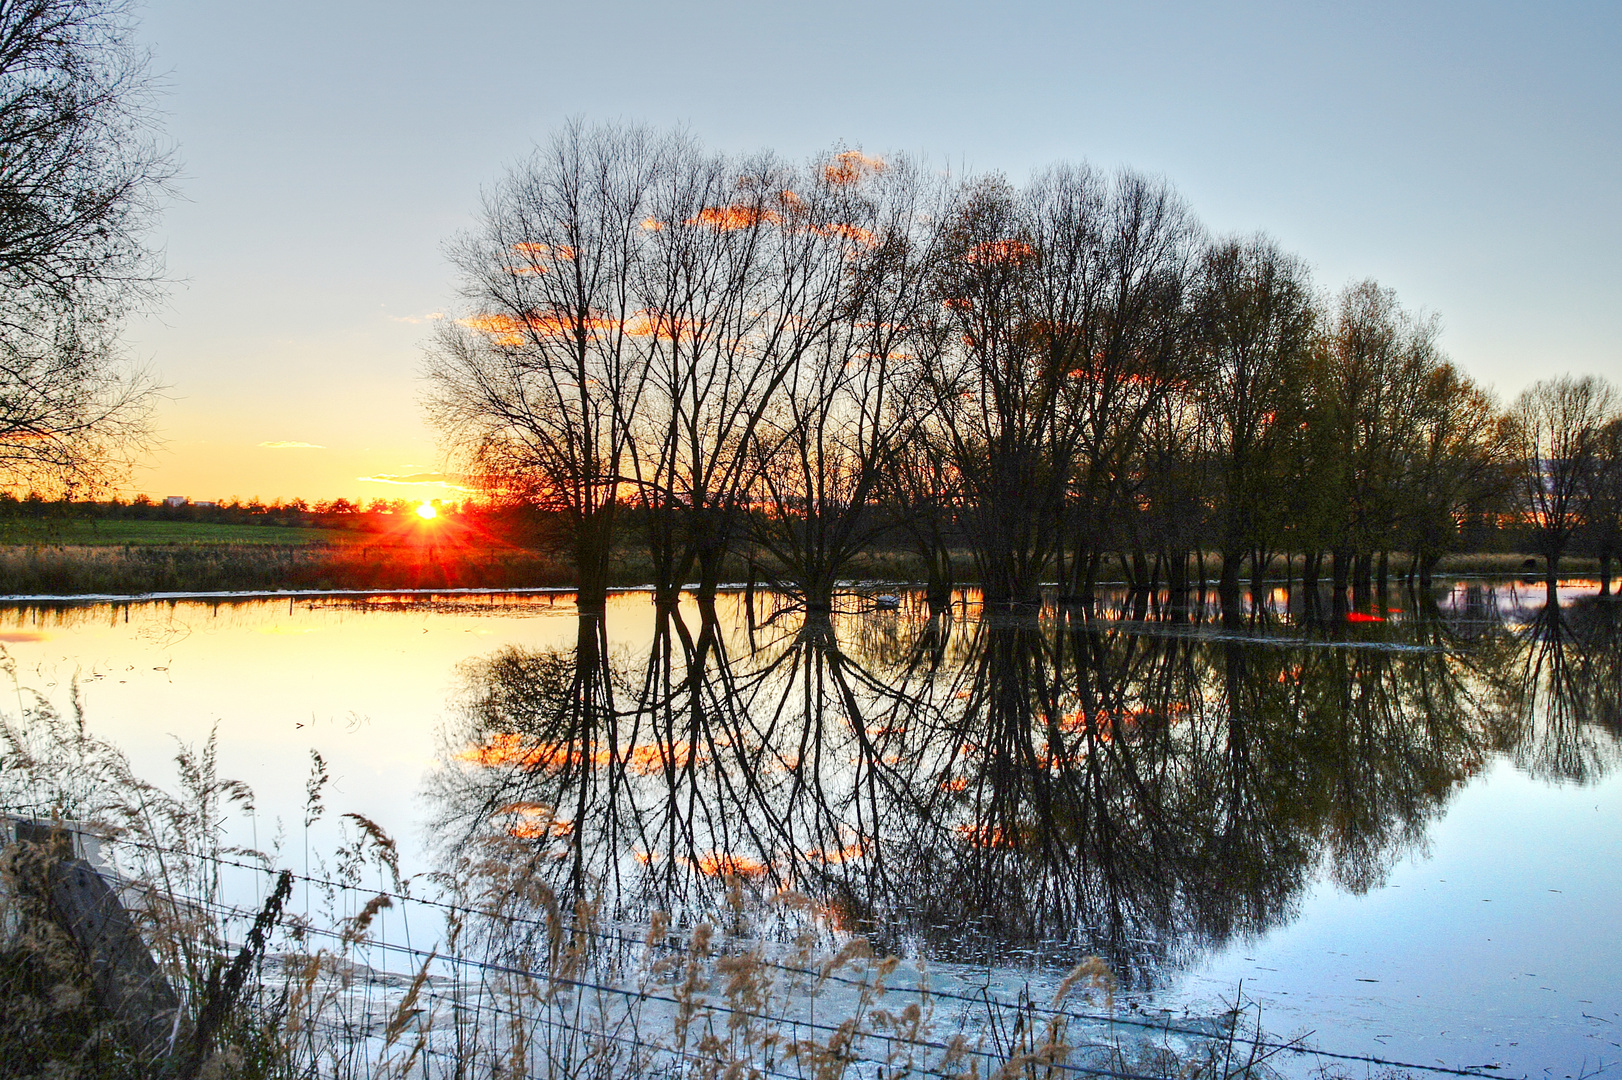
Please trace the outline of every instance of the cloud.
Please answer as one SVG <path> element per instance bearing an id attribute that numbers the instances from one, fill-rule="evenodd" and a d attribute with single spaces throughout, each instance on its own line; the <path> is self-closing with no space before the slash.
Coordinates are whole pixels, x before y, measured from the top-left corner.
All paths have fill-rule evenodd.
<path id="1" fill-rule="evenodd" d="M 355 478 L 360 482 L 399 485 L 435 485 L 458 490 L 471 490 L 465 483 L 466 477 L 440 472 L 420 472 L 408 474 L 395 474 L 383 473 Z"/>
<path id="2" fill-rule="evenodd" d="M 446 317 L 444 313 L 435 311 L 422 316 L 387 316 L 392 321 L 416 325 L 426 322 L 438 321 Z"/>
<path id="3" fill-rule="evenodd" d="M 299 441 L 274 440 L 261 442 L 258 446 L 263 448 L 276 449 L 327 449 L 322 445 Z"/>

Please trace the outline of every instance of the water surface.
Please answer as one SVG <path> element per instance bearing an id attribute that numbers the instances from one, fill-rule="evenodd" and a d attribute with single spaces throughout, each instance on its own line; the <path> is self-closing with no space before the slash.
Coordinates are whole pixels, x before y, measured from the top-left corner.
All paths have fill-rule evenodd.
<path id="1" fill-rule="evenodd" d="M 579 618 L 567 597 L 339 598 L 10 607 L 0 618 L 0 641 L 15 667 L 21 709 L 34 691 L 68 709 L 77 694 L 89 728 L 125 748 L 141 775 L 163 779 L 176 744 L 218 737 L 221 772 L 253 784 L 257 805 L 241 841 L 302 857 L 305 782 L 316 750 L 331 774 L 328 805 L 366 813 L 402 838 L 408 873 L 439 867 L 469 839 L 503 833 L 544 849 L 558 888 L 602 889 L 613 914 L 632 920 L 659 909 L 696 921 L 724 911 L 727 888 L 801 891 L 836 925 L 1000 990 L 1056 981 L 1079 956 L 1103 955 L 1122 979 L 1124 1009 L 1209 1014 L 1242 987 L 1275 1033 L 1311 1032 L 1323 1047 L 1428 1064 L 1499 1067 L 1500 1075 L 1593 1072 L 1622 1058 L 1622 781 L 1618 781 L 1622 613 L 1576 586 L 1556 609 L 1538 591 L 1476 582 L 1347 613 L 1308 614 L 1281 592 L 1244 611 L 1114 596 L 1097 612 L 984 613 L 971 595 L 941 614 L 907 593 L 898 611 L 851 593 L 831 618 L 811 618 L 771 595 L 658 612 L 644 593 L 614 597 L 603 620 Z"/>

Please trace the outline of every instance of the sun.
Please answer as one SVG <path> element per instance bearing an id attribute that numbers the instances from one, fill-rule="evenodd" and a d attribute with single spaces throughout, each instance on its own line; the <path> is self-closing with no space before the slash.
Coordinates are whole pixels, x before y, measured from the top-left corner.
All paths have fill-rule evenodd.
<path id="1" fill-rule="evenodd" d="M 438 510 L 430 503 L 425 502 L 416 507 L 416 514 L 422 519 L 426 521 L 435 519 L 438 515 Z"/>

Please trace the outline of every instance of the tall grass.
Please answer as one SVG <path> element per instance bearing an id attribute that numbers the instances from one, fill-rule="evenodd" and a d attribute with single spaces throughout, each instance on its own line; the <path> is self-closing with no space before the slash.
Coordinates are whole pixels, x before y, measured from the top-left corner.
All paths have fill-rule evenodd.
<path id="1" fill-rule="evenodd" d="M 730 881 L 725 919 L 680 928 L 659 914 L 640 927 L 615 923 L 590 899 L 567 904 L 545 884 L 535 860 L 551 857 L 516 837 L 499 836 L 468 847 L 437 873 L 405 878 L 394 841 L 378 824 L 358 814 L 343 815 L 338 845 L 293 883 L 277 845 L 263 852 L 229 844 L 225 822 L 252 809 L 253 792 L 218 775 L 214 742 L 176 749 L 176 780 L 168 789 L 135 776 L 119 750 L 89 734 L 76 707 L 65 715 L 25 692 L 20 715 L 0 719 L 0 812 L 62 822 L 102 840 L 104 865 L 182 1004 L 169 1046 L 158 1056 L 142 1054 L 99 1006 L 83 957 L 46 912 L 39 881 L 48 853 L 26 842 L 8 844 L 0 868 L 0 1068 L 7 1075 L 291 1078 L 526 1077 L 637 1080 L 643 1077 L 753 1078 L 940 1077 L 1045 1080 L 1084 1075 L 1191 1077 L 1269 1076 L 1277 1047 L 1257 1041 L 1257 1025 L 1238 1009 L 1203 1026 L 1155 1029 L 1115 1016 L 1113 976 L 1100 960 L 1084 961 L 1047 1001 L 934 993 L 923 965 L 875 955 L 864 939 L 831 931 L 804 897 L 754 895 L 743 881 Z M 323 771 L 316 761 L 305 825 L 324 815 Z"/>
<path id="2" fill-rule="evenodd" d="M 545 553 L 506 550 L 449 553 L 384 544 L 298 545 L 252 543 L 0 548 L 0 595 L 139 594 L 157 592 L 267 591 L 286 589 L 393 589 L 422 588 L 560 586 L 569 583 L 567 567 Z"/>

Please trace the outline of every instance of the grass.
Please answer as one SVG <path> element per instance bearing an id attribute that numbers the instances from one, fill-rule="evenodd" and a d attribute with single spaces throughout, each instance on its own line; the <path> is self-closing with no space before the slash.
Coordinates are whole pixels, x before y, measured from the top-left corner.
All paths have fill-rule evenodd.
<path id="1" fill-rule="evenodd" d="M 340 530 L 265 525 L 151 520 L 92 520 L 72 519 L 62 521 L 11 519 L 0 521 L 0 546 L 34 546 L 41 545 L 82 547 L 185 544 L 192 545 L 245 544 L 305 545 L 338 541 L 348 535 Z"/>
<path id="2" fill-rule="evenodd" d="M 355 541 L 342 544 L 158 544 L 124 547 L 96 546 L 0 547 L 0 595 L 134 595 L 156 592 L 270 591 L 286 589 L 420 589 L 476 587 L 495 588 L 566 585 L 570 580 L 568 568 L 546 554 L 509 548 L 444 550 L 405 543 Z"/>
<path id="3" fill-rule="evenodd" d="M 0 596 L 129 595 L 158 592 L 273 591 L 283 589 L 393 589 L 566 587 L 574 583 L 572 568 L 563 554 L 505 543 L 449 521 L 429 527 L 410 519 L 390 532 L 184 522 L 117 520 L 41 523 L 14 519 L 0 522 Z M 878 548 L 855 556 L 843 572 L 846 580 L 921 581 L 927 575 L 922 561 L 906 550 Z M 1449 555 L 1439 566 L 1440 574 L 1526 575 L 1522 554 Z M 615 588 L 650 584 L 654 575 L 643 548 L 627 541 L 611 561 L 610 580 Z M 732 553 L 721 568 L 722 581 L 743 582 L 752 575 L 746 553 Z M 1561 563 L 1567 576 L 1597 574 L 1596 560 L 1574 557 Z M 1125 569 L 1113 555 L 1104 560 L 1099 577 L 1105 582 L 1123 579 Z M 960 553 L 958 584 L 973 585 L 976 576 L 967 553 Z M 769 585 L 769 570 L 758 564 L 752 574 L 761 585 Z M 1269 579 L 1283 581 L 1285 565 L 1277 558 Z M 1390 572 L 1399 576 L 1407 561 L 1393 555 Z M 1301 558 L 1295 557 L 1292 575 L 1299 581 Z M 1207 574 L 1215 574 L 1215 561 L 1208 559 Z"/>

